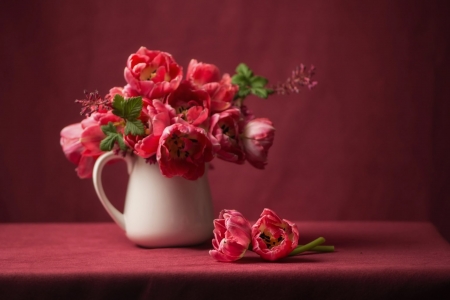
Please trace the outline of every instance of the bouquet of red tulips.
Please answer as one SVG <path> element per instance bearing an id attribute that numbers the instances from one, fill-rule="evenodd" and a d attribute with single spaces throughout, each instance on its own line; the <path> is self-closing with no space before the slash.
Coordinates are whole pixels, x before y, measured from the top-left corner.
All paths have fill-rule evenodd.
<path id="1" fill-rule="evenodd" d="M 142 47 L 128 58 L 124 72 L 124 76 L 127 83 L 124 87 L 113 87 L 103 99 L 97 92 L 85 93 L 86 99 L 77 100 L 82 106 L 82 114 L 86 117 L 81 122 L 67 126 L 61 132 L 61 145 L 66 157 L 77 166 L 76 171 L 80 178 L 90 178 L 95 161 L 104 152 L 115 151 L 124 155 L 131 154 L 138 155 L 150 163 L 158 163 L 161 172 L 165 177 L 181 176 L 190 180 L 195 180 L 204 174 L 205 164 L 216 157 L 220 159 L 242 165 L 246 160 L 256 168 L 263 169 L 267 162 L 268 151 L 273 142 L 275 128 L 268 118 L 256 118 L 244 104 L 244 99 L 250 95 L 266 98 L 273 93 L 284 94 L 298 91 L 303 86 L 311 88 L 318 83 L 311 79 L 315 68 L 306 69 L 302 64 L 296 68 L 286 82 L 269 87 L 265 77 L 257 76 L 244 64 L 238 65 L 235 75 L 221 74 L 218 68 L 212 64 L 201 63 L 194 59 L 189 63 L 184 80 L 182 68 L 169 53 L 150 50 Z"/>

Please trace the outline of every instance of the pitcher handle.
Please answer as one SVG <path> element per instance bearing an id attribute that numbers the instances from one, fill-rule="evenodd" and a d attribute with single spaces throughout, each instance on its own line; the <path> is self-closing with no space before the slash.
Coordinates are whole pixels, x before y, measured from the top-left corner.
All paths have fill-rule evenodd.
<path id="1" fill-rule="evenodd" d="M 110 151 L 103 154 L 99 157 L 95 163 L 93 171 L 93 184 L 98 197 L 99 197 L 100 201 L 108 213 L 115 222 L 124 230 L 126 230 L 125 222 L 123 213 L 119 212 L 111 203 L 107 197 L 104 191 L 101 178 L 102 172 L 104 167 L 106 163 L 113 159 L 121 159 L 125 161 L 127 165 L 127 170 L 130 175 L 133 168 L 133 160 L 128 156 L 122 157 L 124 156 L 117 155 Z"/>

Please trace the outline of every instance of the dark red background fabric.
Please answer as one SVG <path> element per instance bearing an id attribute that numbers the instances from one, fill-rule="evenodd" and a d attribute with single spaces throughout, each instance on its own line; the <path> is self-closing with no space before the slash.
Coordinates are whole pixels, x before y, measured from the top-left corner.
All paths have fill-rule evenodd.
<path id="1" fill-rule="evenodd" d="M 127 57 L 141 46 L 169 52 L 186 69 L 190 58 L 217 65 L 223 72 L 232 73 L 239 62 L 246 62 L 256 73 L 267 76 L 273 83 L 284 80 L 295 65 L 301 63 L 317 65 L 319 86 L 313 91 L 284 97 L 275 96 L 267 100 L 249 99 L 248 104 L 257 116 L 270 118 L 277 128 L 275 142 L 269 154 L 269 163 L 265 171 L 215 160 L 214 170 L 209 173 L 216 213 L 223 208 L 236 208 L 250 219 L 255 219 L 265 206 L 272 208 L 285 218 L 303 220 L 387 220 L 434 221 L 445 236 L 450 237 L 450 224 L 445 214 L 449 211 L 449 111 L 449 6 L 443 1 L 243 1 L 2 1 L 0 12 L 1 122 L 2 141 L 0 149 L 0 222 L 109 221 L 94 192 L 91 181 L 78 179 L 71 164 L 65 159 L 59 144 L 59 132 L 64 126 L 80 121 L 79 108 L 73 99 L 82 98 L 84 89 L 106 94 L 110 87 L 124 85 L 123 71 Z M 120 208 L 126 185 L 125 166 L 117 165 L 107 175 L 107 193 Z"/>

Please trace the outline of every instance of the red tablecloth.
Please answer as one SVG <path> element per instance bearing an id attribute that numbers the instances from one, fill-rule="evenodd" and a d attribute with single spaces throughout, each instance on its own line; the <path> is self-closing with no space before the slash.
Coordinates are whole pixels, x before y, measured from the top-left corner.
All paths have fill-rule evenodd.
<path id="1" fill-rule="evenodd" d="M 374 222 L 298 222 L 302 244 L 323 235 L 329 244 L 335 245 L 337 252 L 322 254 L 306 254 L 271 263 L 262 261 L 252 253 L 247 253 L 245 258 L 236 263 L 219 263 L 209 257 L 210 243 L 188 248 L 145 249 L 134 246 L 114 223 L 53 224 L 0 224 L 0 299 L 31 299 L 35 298 L 120 299 L 146 298 L 153 299 L 287 299 L 429 299 L 433 297 L 450 299 L 450 246 L 437 232 L 432 223 Z"/>

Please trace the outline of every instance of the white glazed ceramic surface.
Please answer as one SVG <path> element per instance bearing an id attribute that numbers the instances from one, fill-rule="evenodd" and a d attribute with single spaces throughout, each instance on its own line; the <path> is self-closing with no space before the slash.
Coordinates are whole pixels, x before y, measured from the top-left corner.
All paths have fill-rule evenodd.
<path id="1" fill-rule="evenodd" d="M 163 247 L 193 245 L 203 242 L 212 237 L 213 221 L 212 199 L 206 174 L 194 182 L 180 177 L 167 178 L 162 175 L 157 164 L 149 165 L 141 158 L 136 156 L 132 157 L 128 156 L 122 157 L 109 152 L 99 157 L 95 164 L 93 172 L 93 183 L 98 196 L 104 207 L 116 223 L 125 231 L 128 238 L 138 245 L 146 247 Z M 108 161 L 117 158 L 125 160 L 130 175 L 123 214 L 112 205 L 104 193 L 101 178 L 103 168 Z"/>

